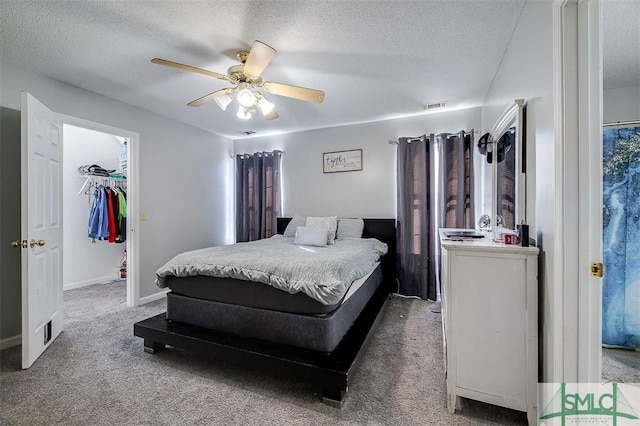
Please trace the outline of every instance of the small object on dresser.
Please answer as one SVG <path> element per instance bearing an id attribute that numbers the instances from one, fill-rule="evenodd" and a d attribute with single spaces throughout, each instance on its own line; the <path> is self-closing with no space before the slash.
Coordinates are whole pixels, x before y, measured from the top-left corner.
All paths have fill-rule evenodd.
<path id="1" fill-rule="evenodd" d="M 519 234 L 520 245 L 523 247 L 528 247 L 529 245 L 529 226 L 523 223 L 519 225 L 518 235 Z"/>
<path id="2" fill-rule="evenodd" d="M 503 235 L 504 243 L 510 245 L 516 244 L 517 242 L 517 236 L 516 234 L 508 233 L 504 233 Z"/>
<path id="3" fill-rule="evenodd" d="M 490 216 L 486 214 L 484 214 L 479 218 L 478 222 L 478 226 L 481 231 L 488 231 L 490 230 L 491 220 Z"/>

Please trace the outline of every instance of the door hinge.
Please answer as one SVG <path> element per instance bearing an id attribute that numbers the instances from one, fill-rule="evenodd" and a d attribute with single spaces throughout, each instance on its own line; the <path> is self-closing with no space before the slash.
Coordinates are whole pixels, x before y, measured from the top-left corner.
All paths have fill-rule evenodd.
<path id="1" fill-rule="evenodd" d="M 604 268 L 603 263 L 599 262 L 592 262 L 590 268 L 591 272 L 591 276 L 596 277 L 603 277 L 604 273 Z"/>

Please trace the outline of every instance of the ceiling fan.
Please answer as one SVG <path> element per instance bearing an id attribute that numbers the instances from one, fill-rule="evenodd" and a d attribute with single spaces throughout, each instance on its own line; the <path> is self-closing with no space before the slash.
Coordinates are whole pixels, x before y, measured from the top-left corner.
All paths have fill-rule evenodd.
<path id="1" fill-rule="evenodd" d="M 324 91 L 262 80 L 261 75 L 276 54 L 276 50 L 259 40 L 255 40 L 250 51 L 242 50 L 238 51 L 236 55 L 240 63 L 229 68 L 226 75 L 193 66 L 158 58 L 151 59 L 153 63 L 201 74 L 230 82 L 235 86 L 217 90 L 191 102 L 187 105 L 197 107 L 214 100 L 224 112 L 235 96 L 239 104 L 238 117 L 244 119 L 250 119 L 257 108 L 268 121 L 279 117 L 273 104 L 267 100 L 263 94 L 255 89 L 260 89 L 272 94 L 317 103 L 323 102 L 325 95 Z"/>

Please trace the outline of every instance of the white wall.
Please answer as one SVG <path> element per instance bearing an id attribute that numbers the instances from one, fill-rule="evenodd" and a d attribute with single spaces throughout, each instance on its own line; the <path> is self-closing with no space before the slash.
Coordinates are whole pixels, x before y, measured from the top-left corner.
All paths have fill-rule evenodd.
<path id="1" fill-rule="evenodd" d="M 233 235 L 229 230 L 233 222 L 230 205 L 232 198 L 232 179 L 231 140 L 115 100 L 29 71 L 2 64 L 0 80 L 1 105 L 20 110 L 20 91 L 28 91 L 54 111 L 138 133 L 140 137 L 139 154 L 139 181 L 140 211 L 146 213 L 147 217 L 137 230 L 140 240 L 140 297 L 151 296 L 159 291 L 154 282 L 155 270 L 177 253 L 187 250 L 232 242 Z"/>
<path id="2" fill-rule="evenodd" d="M 553 348 L 554 320 L 551 314 L 553 304 L 560 301 L 550 300 L 550 290 L 554 285 L 554 231 L 556 210 L 554 198 L 556 182 L 555 170 L 553 82 L 553 49 L 552 2 L 530 2 L 526 4 L 482 109 L 483 128 L 490 128 L 509 103 L 518 98 L 523 98 L 527 101 L 526 134 L 528 147 L 527 154 L 527 219 L 530 225 L 531 236 L 536 238 L 541 251 L 539 277 L 541 288 L 541 299 L 543 379 L 547 381 L 562 381 L 550 376 L 554 355 L 561 356 L 562 348 Z"/>
<path id="3" fill-rule="evenodd" d="M 610 123 L 620 121 L 631 121 L 640 120 L 640 86 L 627 87 L 603 90 L 603 123 Z"/>
<path id="4" fill-rule="evenodd" d="M 481 124 L 480 108 L 469 109 L 376 122 L 273 136 L 238 140 L 234 142 L 234 150 L 236 154 L 278 149 L 283 150 L 283 215 L 290 216 L 295 214 L 310 215 L 334 215 L 350 217 L 396 218 L 396 146 L 388 144 L 389 140 L 404 136 L 417 136 L 427 133 L 456 132 L 462 130 L 478 129 Z M 363 171 L 324 174 L 322 170 L 323 152 L 363 149 Z"/>
<path id="5" fill-rule="evenodd" d="M 113 135 L 64 124 L 63 159 L 63 287 L 70 288 L 88 284 L 103 283 L 119 278 L 119 265 L 127 245 L 96 240 L 94 243 L 87 235 L 88 219 L 93 199 L 92 194 L 78 194 L 85 182 L 78 172 L 79 166 L 97 164 L 106 169 L 119 169 L 119 156 L 123 147 L 123 140 Z"/>

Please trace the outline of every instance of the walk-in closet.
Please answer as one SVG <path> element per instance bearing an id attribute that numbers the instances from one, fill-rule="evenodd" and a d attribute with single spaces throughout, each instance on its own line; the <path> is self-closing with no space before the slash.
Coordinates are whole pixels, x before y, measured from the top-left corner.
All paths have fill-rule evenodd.
<path id="1" fill-rule="evenodd" d="M 127 153 L 127 139 L 120 136 L 64 124 L 63 171 L 63 286 L 65 291 L 94 284 L 126 286 L 127 268 L 126 245 Z"/>

